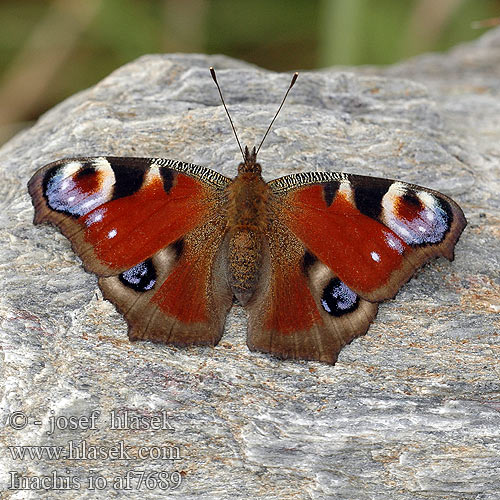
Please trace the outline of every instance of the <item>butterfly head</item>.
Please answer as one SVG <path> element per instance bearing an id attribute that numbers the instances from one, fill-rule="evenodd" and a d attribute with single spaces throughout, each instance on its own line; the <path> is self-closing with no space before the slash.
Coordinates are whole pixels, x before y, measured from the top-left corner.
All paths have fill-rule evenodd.
<path id="1" fill-rule="evenodd" d="M 251 172 L 261 174 L 261 168 L 260 164 L 256 162 L 257 152 L 254 146 L 250 151 L 248 147 L 249 146 L 245 146 L 244 153 L 244 162 L 240 163 L 238 167 L 238 173 Z"/>

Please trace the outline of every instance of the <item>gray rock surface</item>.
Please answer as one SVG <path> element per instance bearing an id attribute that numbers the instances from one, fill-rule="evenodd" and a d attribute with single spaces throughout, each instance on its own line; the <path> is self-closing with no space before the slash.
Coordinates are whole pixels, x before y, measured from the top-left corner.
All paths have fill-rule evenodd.
<path id="1" fill-rule="evenodd" d="M 245 344 L 246 317 L 240 308 L 232 309 L 224 338 L 216 348 L 180 348 L 127 341 L 125 320 L 100 296 L 95 276 L 85 273 L 66 239 L 53 227 L 34 227 L 26 183 L 34 171 L 46 163 L 67 156 L 107 154 L 168 157 L 206 165 L 232 177 L 240 155 L 207 68 L 214 64 L 242 142 L 252 145 L 261 138 L 291 78 L 227 58 L 198 55 L 157 55 L 144 57 L 117 70 L 94 87 L 72 97 L 45 114 L 34 127 L 18 135 L 0 150 L 1 283 L 0 324 L 1 365 L 0 498 L 177 498 L 348 499 L 499 499 L 500 486 L 499 245 L 500 77 L 500 30 L 445 54 L 423 56 L 389 68 L 338 68 L 301 74 L 259 157 L 267 178 L 309 170 L 336 170 L 394 178 L 434 188 L 455 198 L 470 222 L 457 246 L 453 264 L 441 259 L 428 265 L 390 301 L 383 305 L 368 333 L 343 349 L 335 367 L 309 362 L 282 361 L 249 351 Z M 110 412 L 151 417 L 168 412 L 167 429 L 118 430 L 110 428 Z M 48 453 L 42 446 L 81 446 L 87 444 L 86 459 L 14 457 L 14 446 L 32 446 L 31 453 Z M 91 456 L 91 445 L 108 451 L 122 442 L 131 457 L 141 448 L 154 456 L 130 460 Z M 82 419 L 75 429 L 57 429 L 50 435 L 51 416 L 64 428 L 66 417 L 88 417 L 94 409 L 102 412 L 93 429 Z M 21 477 L 31 476 L 32 491 L 11 489 Z M 174 481 L 183 478 L 179 489 L 163 491 L 167 477 Z M 134 475 L 129 490 L 119 479 L 129 471 Z M 66 491 L 43 490 L 43 475 L 47 486 L 69 487 Z M 139 492 L 140 470 L 146 474 Z M 182 459 L 171 459 L 178 450 Z"/>

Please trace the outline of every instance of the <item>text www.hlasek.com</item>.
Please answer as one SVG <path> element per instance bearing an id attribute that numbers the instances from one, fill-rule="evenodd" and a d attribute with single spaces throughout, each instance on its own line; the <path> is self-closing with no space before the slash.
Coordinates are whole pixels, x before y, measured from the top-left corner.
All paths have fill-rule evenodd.
<path id="1" fill-rule="evenodd" d="M 58 460 L 62 459 L 71 460 L 101 460 L 105 459 L 118 460 L 145 460 L 149 459 L 158 460 L 182 460 L 180 446 L 145 446 L 139 447 L 135 450 L 131 450 L 130 447 L 125 446 L 124 441 L 119 441 L 116 445 L 110 446 L 106 446 L 88 445 L 85 440 L 78 443 L 74 441 L 69 441 L 66 446 L 7 446 L 12 460 Z"/>

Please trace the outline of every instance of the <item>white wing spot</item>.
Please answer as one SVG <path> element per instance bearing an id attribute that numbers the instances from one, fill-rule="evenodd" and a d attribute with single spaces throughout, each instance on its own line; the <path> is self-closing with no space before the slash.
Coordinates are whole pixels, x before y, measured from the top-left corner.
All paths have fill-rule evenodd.
<path id="1" fill-rule="evenodd" d="M 404 248 L 401 242 L 393 237 L 390 233 L 386 232 L 384 232 L 385 239 L 387 243 L 391 248 L 395 250 L 400 254 L 402 254 L 404 250 Z"/>
<path id="2" fill-rule="evenodd" d="M 381 258 L 379 254 L 376 252 L 372 251 L 370 255 L 371 255 L 372 259 L 376 262 L 380 262 Z"/>
<path id="3" fill-rule="evenodd" d="M 111 229 L 113 230 L 109 231 L 108 235 L 107 235 L 109 239 L 111 239 L 115 237 L 117 233 L 117 230 L 115 229 Z"/>
<path id="4" fill-rule="evenodd" d="M 98 208 L 100 209 L 97 209 L 93 212 L 89 214 L 86 220 L 86 225 L 89 226 L 97 222 L 100 222 L 103 218 L 104 209 L 102 208 Z"/>
<path id="5" fill-rule="evenodd" d="M 398 225 L 397 222 L 393 225 L 395 225 L 394 231 L 399 234 L 403 237 L 406 238 L 410 238 L 411 236 L 410 232 L 404 227 L 402 225 Z"/>
<path id="6" fill-rule="evenodd" d="M 321 299 L 321 303 L 324 309 L 329 313 L 331 313 L 331 310 L 329 306 L 328 305 L 327 301 L 323 299 Z"/>
<path id="7" fill-rule="evenodd" d="M 80 204 L 80 207 L 85 210 L 85 214 L 86 213 L 96 206 L 96 202 L 95 198 L 90 197 L 88 200 Z"/>

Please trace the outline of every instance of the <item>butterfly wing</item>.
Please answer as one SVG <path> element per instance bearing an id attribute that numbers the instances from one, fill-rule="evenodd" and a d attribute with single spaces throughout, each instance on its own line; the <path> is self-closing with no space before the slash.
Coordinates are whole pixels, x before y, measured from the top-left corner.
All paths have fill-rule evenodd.
<path id="1" fill-rule="evenodd" d="M 225 220 L 223 215 L 224 193 L 229 179 L 211 170 L 191 164 L 163 159 L 98 157 L 69 159 L 55 162 L 41 169 L 33 176 L 28 185 L 35 209 L 35 224 L 45 222 L 55 224 L 70 241 L 86 270 L 97 274 L 105 297 L 114 303 L 128 321 L 130 339 L 140 338 L 177 344 L 216 344 L 221 337 L 225 316 L 231 305 L 232 296 L 221 272 L 217 272 L 221 264 L 220 247 L 225 231 Z"/>
<path id="2" fill-rule="evenodd" d="M 377 311 L 377 304 L 365 300 L 351 290 L 327 267 L 312 255 L 281 219 L 277 217 L 272 219 L 268 234 L 268 246 L 264 258 L 264 265 L 256 293 L 246 308 L 249 315 L 249 322 L 247 343 L 250 349 L 270 353 L 282 358 L 317 360 L 334 364 L 341 348 L 357 336 L 366 332 Z"/>
<path id="3" fill-rule="evenodd" d="M 433 257 L 442 256 L 452 260 L 454 247 L 466 224 L 464 214 L 455 202 L 441 193 L 417 186 L 391 180 L 336 173 L 313 173 L 289 175 L 268 183 L 273 193 L 272 208 L 274 222 L 269 229 L 269 263 L 266 273 L 271 285 L 261 292 L 264 300 L 258 298 L 250 306 L 249 346 L 285 357 L 322 360 L 333 363 L 341 347 L 366 331 L 378 311 L 375 303 L 392 297 L 420 266 Z M 279 241 L 281 234 L 286 234 L 286 245 Z M 267 321 L 259 322 L 258 315 L 266 315 Z M 284 248 L 294 248 L 283 258 Z M 282 269 L 286 269 L 286 277 L 282 276 Z"/>

